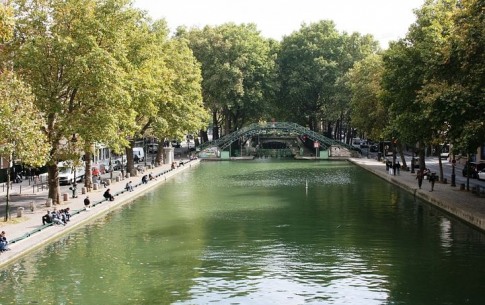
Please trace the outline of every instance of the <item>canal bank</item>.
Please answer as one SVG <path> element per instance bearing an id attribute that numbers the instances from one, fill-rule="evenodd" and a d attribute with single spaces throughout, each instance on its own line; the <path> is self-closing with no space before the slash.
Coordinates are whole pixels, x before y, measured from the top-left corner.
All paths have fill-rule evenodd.
<path id="1" fill-rule="evenodd" d="M 469 224 L 485 232 L 485 198 L 478 193 L 469 192 L 464 190 L 461 190 L 459 186 L 452 187 L 447 183 L 441 183 L 437 182 L 434 186 L 434 190 L 431 192 L 431 184 L 428 180 L 423 181 L 422 189 L 419 189 L 416 177 L 416 173 L 412 173 L 408 171 L 401 171 L 399 175 L 393 175 L 389 174 L 384 163 L 373 159 L 360 158 L 351 158 L 349 161 L 365 169 L 387 181 L 404 189 L 413 194 L 414 196 L 422 199 Z"/>
<path id="2" fill-rule="evenodd" d="M 20 195 L 12 201 L 11 206 L 12 210 L 21 210 L 21 217 L 17 214 L 11 214 L 12 221 L 5 223 L 0 221 L 0 231 L 6 231 L 6 238 L 10 241 L 8 246 L 10 250 L 0 253 L 0 268 L 40 248 L 46 244 L 56 240 L 95 219 L 131 202 L 179 173 L 199 164 L 201 160 L 178 160 L 178 165 L 174 170 L 168 163 L 145 171 L 137 176 L 116 181 L 105 187 L 100 186 L 97 190 L 93 190 L 85 195 L 80 194 L 75 198 L 70 198 L 59 205 L 47 207 L 47 203 L 37 204 L 34 209 L 30 210 L 33 197 L 28 195 Z M 42 217 L 48 211 L 56 210 L 69 208 L 72 216 L 67 225 L 42 225 Z M 106 200 L 102 195 L 109 188 L 115 199 L 111 201 Z M 145 183 L 141 182 L 143 176 L 151 173 L 155 178 Z M 132 191 L 126 191 L 125 186 L 128 181 L 132 181 L 134 187 Z M 84 206 L 84 199 L 89 196 L 91 208 L 86 210 Z M 5 202 L 1 202 L 0 209 L 5 210 Z M 47 196 L 47 191 L 39 196 Z"/>

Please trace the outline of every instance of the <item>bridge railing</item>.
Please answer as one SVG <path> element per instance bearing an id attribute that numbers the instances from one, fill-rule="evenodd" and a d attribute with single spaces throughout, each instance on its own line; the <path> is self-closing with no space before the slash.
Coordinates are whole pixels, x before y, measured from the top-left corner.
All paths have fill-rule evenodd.
<path id="1" fill-rule="evenodd" d="M 319 142 L 321 148 L 328 149 L 332 146 L 337 146 L 345 148 L 356 153 L 360 153 L 360 149 L 342 142 L 331 139 L 324 136 L 298 124 L 289 122 L 265 122 L 263 123 L 255 123 L 237 130 L 216 140 L 208 142 L 202 144 L 199 148 L 202 151 L 207 148 L 216 146 L 223 150 L 230 146 L 234 142 L 243 137 L 265 134 L 282 131 L 285 133 L 293 133 L 301 136 L 305 135 L 313 141 Z"/>

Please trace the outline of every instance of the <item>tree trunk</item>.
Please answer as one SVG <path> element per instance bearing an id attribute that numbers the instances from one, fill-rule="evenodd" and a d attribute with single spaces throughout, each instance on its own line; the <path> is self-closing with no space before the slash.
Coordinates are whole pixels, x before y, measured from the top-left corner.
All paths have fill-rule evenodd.
<path id="1" fill-rule="evenodd" d="M 199 136 L 201 140 L 201 143 L 202 143 L 208 142 L 208 136 L 207 131 L 203 130 L 200 130 L 199 132 Z M 196 145 L 201 144 L 199 143 L 197 143 L 198 139 L 196 139 L 196 140 Z"/>
<path id="2" fill-rule="evenodd" d="M 84 186 L 90 191 L 92 188 L 92 169 L 91 171 L 92 164 L 92 160 L 91 156 L 92 156 L 90 149 L 90 148 L 86 149 L 85 152 L 84 159 L 85 163 L 85 167 Z"/>
<path id="3" fill-rule="evenodd" d="M 158 165 L 163 163 L 164 140 L 160 140 L 156 143 L 158 143 L 158 147 L 155 159 L 155 165 Z"/>
<path id="4" fill-rule="evenodd" d="M 5 222 L 7 222 L 10 217 L 10 213 L 9 212 L 10 208 L 9 205 L 11 180 L 11 169 L 10 164 L 11 160 L 9 159 L 8 158 L 7 176 L 7 182 L 6 199 L 6 203 L 5 218 Z"/>
<path id="5" fill-rule="evenodd" d="M 54 205 L 56 204 L 60 204 L 60 192 L 58 172 L 59 174 L 57 162 L 53 164 L 47 166 L 48 172 L 48 198 L 52 199 Z"/>
<path id="6" fill-rule="evenodd" d="M 130 146 L 126 148 L 127 164 L 127 172 L 130 173 L 130 176 L 135 176 L 135 170 L 133 154 L 133 148 L 135 144 L 133 139 L 131 142 L 130 140 Z"/>
<path id="7" fill-rule="evenodd" d="M 212 117 L 213 123 L 213 136 L 212 140 L 216 140 L 219 139 L 219 130 L 217 116 L 217 111 L 213 111 L 212 113 L 213 119 Z"/>

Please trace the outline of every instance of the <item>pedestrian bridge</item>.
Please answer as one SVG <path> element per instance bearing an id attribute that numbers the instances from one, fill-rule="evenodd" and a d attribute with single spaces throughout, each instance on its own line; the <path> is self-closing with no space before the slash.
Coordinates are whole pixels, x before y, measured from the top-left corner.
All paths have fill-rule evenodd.
<path id="1" fill-rule="evenodd" d="M 249 157 L 258 155 L 261 151 L 260 145 L 268 139 L 272 141 L 279 138 L 281 142 L 287 143 L 287 147 L 284 151 L 290 151 L 295 158 L 329 159 L 333 158 L 338 159 L 354 157 L 360 156 L 360 149 L 335 140 L 331 139 L 295 123 L 283 122 L 270 122 L 266 123 L 255 123 L 240 129 L 232 133 L 213 141 L 206 142 L 199 146 L 197 155 L 201 158 L 222 159 L 230 159 L 236 157 Z M 280 154 L 274 150 L 275 156 Z M 312 148 L 308 149 L 309 143 Z"/>

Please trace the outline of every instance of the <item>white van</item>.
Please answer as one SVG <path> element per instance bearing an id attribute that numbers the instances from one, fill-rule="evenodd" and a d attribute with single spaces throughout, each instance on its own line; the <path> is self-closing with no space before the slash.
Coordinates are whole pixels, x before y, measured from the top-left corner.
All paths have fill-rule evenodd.
<path id="1" fill-rule="evenodd" d="M 136 161 L 140 162 L 144 161 L 145 157 L 145 155 L 143 147 L 133 147 L 133 156 L 135 163 Z"/>
<path id="2" fill-rule="evenodd" d="M 58 175 L 59 179 L 59 183 L 60 185 L 71 184 L 76 180 L 76 182 L 81 181 L 85 174 L 85 168 L 81 166 L 77 167 L 73 170 L 73 167 L 68 165 L 67 163 L 62 162 L 58 164 L 59 173 Z"/>

